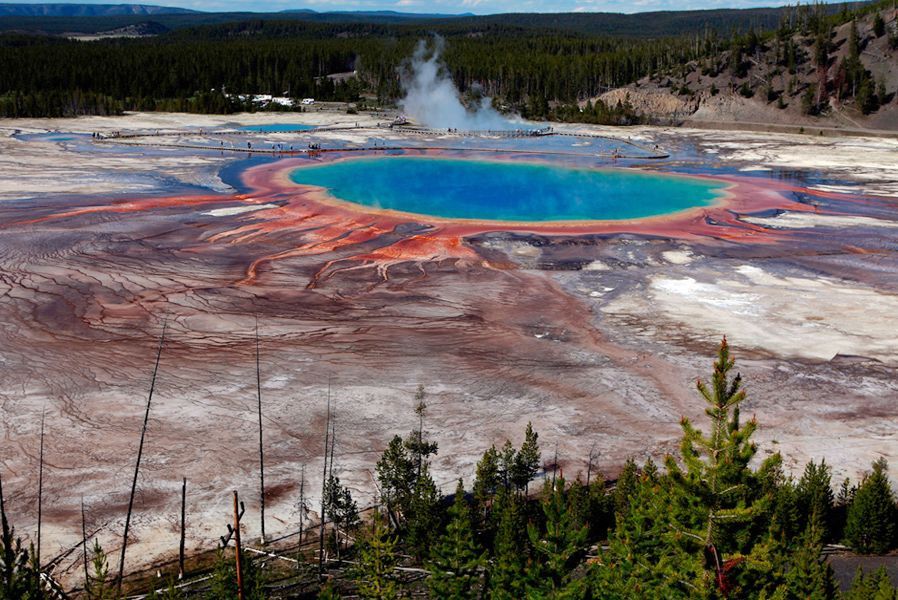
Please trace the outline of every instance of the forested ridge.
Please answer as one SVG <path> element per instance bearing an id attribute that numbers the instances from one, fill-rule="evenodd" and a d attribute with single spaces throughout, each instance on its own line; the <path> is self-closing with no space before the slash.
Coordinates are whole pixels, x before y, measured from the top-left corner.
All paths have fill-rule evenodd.
<path id="1" fill-rule="evenodd" d="M 66 3 L 12 3 L 2 2 L 0 6 L 0 16 L 29 16 L 33 17 L 48 16 L 71 17 L 89 17 L 119 15 L 187 14 L 197 12 L 192 10 L 183 8 L 140 4 L 88 4 Z"/>
<path id="2" fill-rule="evenodd" d="M 710 29 L 722 33 L 740 30 L 774 28 L 790 8 L 756 8 L 752 9 L 721 9 L 682 11 L 663 11 L 633 14 L 589 12 L 563 13 L 517 13 L 490 15 L 434 15 L 378 11 L 319 12 L 302 10 L 266 13 L 250 12 L 197 12 L 190 14 L 152 14 L 152 20 L 170 30 L 251 20 L 343 23 L 412 24 L 425 27 L 455 26 L 472 30 L 493 25 L 513 25 L 536 30 L 555 30 L 586 34 L 598 34 L 622 37 L 652 37 L 699 33 Z M 35 17 L 23 15 L 0 16 L 0 31 L 25 31 L 52 34 L 71 32 L 95 33 L 145 22 L 147 17 L 138 15 L 64 16 Z M 846 4 L 821 6 L 821 11 L 838 12 L 844 6 L 855 8 L 864 3 L 855 2 Z"/>
<path id="3" fill-rule="evenodd" d="M 529 423 L 518 446 L 510 441 L 486 449 L 473 472 L 457 482 L 454 493 L 444 498 L 431 475 L 431 463 L 439 451 L 438 437 L 427 430 L 427 393 L 420 387 L 414 405 L 415 428 L 406 435 L 392 438 L 374 468 L 377 501 L 374 508 L 362 512 L 350 489 L 342 484 L 332 456 L 325 460 L 323 498 L 320 511 L 331 525 L 325 530 L 304 522 L 309 506 L 301 495 L 298 529 L 318 547 L 300 546 L 289 554 L 299 561 L 286 569 L 269 555 L 234 550 L 221 550 L 199 584 L 178 588 L 172 574 L 131 590 L 153 598 L 231 600 L 241 585 L 246 599 L 359 597 L 380 600 L 408 597 L 467 599 L 665 599 L 896 600 L 898 593 L 884 568 L 858 570 L 842 592 L 823 550 L 825 544 L 842 541 L 858 554 L 882 554 L 898 546 L 898 508 L 886 461 L 878 458 L 860 481 L 832 481 L 833 465 L 811 460 L 797 478 L 786 473 L 781 454 L 759 446 L 751 439 L 762 423 L 739 414 L 747 393 L 725 339 L 720 345 L 710 378 L 696 382 L 696 401 L 706 408 L 703 423 L 682 418 L 680 448 L 661 462 L 628 460 L 616 480 L 608 481 L 600 471 L 603 458 L 590 449 L 587 469 L 566 480 L 556 457 L 546 457 L 537 432 Z M 18 540 L 5 509 L 0 486 L 0 510 L 3 514 L 0 542 L 0 600 L 35 600 L 49 597 L 38 581 L 34 551 Z M 91 552 L 84 552 L 87 598 L 117 598 L 116 580 L 103 549 L 95 540 Z"/>
<path id="4" fill-rule="evenodd" d="M 656 73 L 667 72 L 689 62 L 717 55 L 748 35 L 759 37 L 774 35 L 749 26 L 722 33 L 723 25 L 695 19 L 689 23 L 703 23 L 702 29 L 683 34 L 651 37 L 589 33 L 572 29 L 563 14 L 544 19 L 541 27 L 528 26 L 519 14 L 501 17 L 475 17 L 402 24 L 369 22 L 341 23 L 259 19 L 182 28 L 157 37 L 84 42 L 24 33 L 0 34 L 0 116 L 68 116 L 82 114 L 115 114 L 127 110 L 167 110 L 225 113 L 254 108 L 234 98 L 239 94 L 270 94 L 354 102 L 364 97 L 378 104 L 394 102 L 401 94 L 398 71 L 418 41 L 436 33 L 448 39 L 444 59 L 461 91 L 477 83 L 503 107 L 536 118 L 577 118 L 571 111 L 550 113 L 550 106 L 564 106 Z M 800 27 L 810 21 L 849 17 L 847 9 L 833 17 L 831 8 L 802 6 L 777 11 L 779 26 Z M 646 31 L 669 31 L 685 18 L 679 13 L 655 13 L 643 16 Z M 355 70 L 358 78 L 335 82 L 325 75 Z M 653 30 L 655 19 L 669 24 Z M 735 28 L 739 21 L 722 19 Z"/>

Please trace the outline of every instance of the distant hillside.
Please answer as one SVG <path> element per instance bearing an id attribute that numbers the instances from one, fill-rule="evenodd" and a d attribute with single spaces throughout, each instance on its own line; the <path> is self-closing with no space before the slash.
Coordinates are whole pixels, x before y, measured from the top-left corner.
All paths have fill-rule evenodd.
<path id="1" fill-rule="evenodd" d="M 93 33 L 82 33 L 74 32 L 67 35 L 66 37 L 73 40 L 86 41 L 94 41 L 107 39 L 124 38 L 137 38 L 154 37 L 167 33 L 169 30 L 160 24 L 150 21 L 139 23 L 105 31 Z"/>
<path id="2" fill-rule="evenodd" d="M 22 4 L 0 3 L 0 17 L 91 17 L 135 15 L 143 16 L 169 14 L 192 14 L 198 11 L 181 8 L 134 4 L 66 4 L 62 3 L 34 4 Z"/>
<path id="3" fill-rule="evenodd" d="M 607 92 L 598 97 L 607 105 L 626 102 L 640 114 L 654 119 L 714 123 L 753 123 L 773 126 L 810 125 L 893 130 L 898 127 L 898 9 L 889 2 L 880 2 L 876 10 L 870 10 L 855 19 L 840 19 L 838 15 L 818 26 L 783 26 L 768 36 L 744 36 L 722 52 L 654 73 L 626 87 Z"/>
<path id="4" fill-rule="evenodd" d="M 456 24 L 476 27 L 483 27 L 499 25 L 546 29 L 590 35 L 606 35 L 620 37 L 651 38 L 696 34 L 710 32 L 726 35 L 734 31 L 747 31 L 751 29 L 759 31 L 775 29 L 783 18 L 794 11 L 794 6 L 773 8 L 693 10 L 689 11 L 662 11 L 627 14 L 602 12 L 552 13 L 517 13 L 477 16 L 457 20 Z M 837 5 L 833 4 L 822 5 L 819 9 L 831 15 L 845 8 L 854 7 L 864 3 L 845 3 Z"/>
<path id="5" fill-rule="evenodd" d="M 438 19 L 468 17 L 474 17 L 473 13 L 448 14 L 442 13 L 410 13 L 390 10 L 372 11 L 333 11 L 321 12 L 310 9 L 292 9 L 282 11 L 278 14 L 316 15 L 323 17 L 331 17 L 338 18 L 342 16 L 354 18 L 377 17 L 418 20 L 423 19 Z"/>
<path id="6" fill-rule="evenodd" d="M 442 31 L 475 33 L 499 27 L 515 27 L 530 30 L 552 31 L 572 35 L 627 37 L 640 39 L 667 37 L 713 32 L 725 36 L 737 31 L 775 29 L 782 19 L 794 11 L 794 7 L 776 8 L 699 10 L 695 11 L 669 11 L 630 14 L 610 13 L 521 13 L 480 16 L 402 13 L 391 11 L 321 12 L 302 9 L 275 13 L 230 12 L 224 13 L 193 12 L 175 9 L 167 13 L 153 13 L 154 20 L 170 30 L 248 21 L 299 21 L 329 23 L 367 23 L 381 25 L 422 25 L 439 27 Z M 37 32 L 51 34 L 75 32 L 96 33 L 133 25 L 145 20 L 144 15 L 133 13 L 109 13 L 92 15 L 41 16 L 5 13 L 0 9 L 0 31 Z M 830 14 L 856 4 L 823 5 L 820 9 Z M 0 5 L 22 7 L 50 5 Z M 88 5 L 51 5 L 57 6 L 94 6 Z"/>

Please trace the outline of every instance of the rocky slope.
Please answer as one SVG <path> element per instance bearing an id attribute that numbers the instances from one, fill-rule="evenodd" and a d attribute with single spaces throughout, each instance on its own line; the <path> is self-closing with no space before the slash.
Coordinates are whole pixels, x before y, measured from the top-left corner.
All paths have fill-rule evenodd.
<path id="1" fill-rule="evenodd" d="M 898 9 L 892 7 L 855 19 L 858 58 L 867 78 L 877 106 L 865 115 L 857 86 L 846 81 L 846 65 L 850 70 L 852 22 L 845 22 L 829 30 L 826 66 L 818 69 L 815 58 L 818 40 L 812 32 L 796 32 L 760 40 L 739 50 L 733 48 L 706 59 L 693 61 L 664 73 L 657 73 L 629 86 L 609 91 L 597 98 L 610 105 L 628 101 L 640 114 L 660 122 L 683 123 L 748 123 L 774 126 L 813 126 L 857 129 L 898 130 Z M 814 106 L 809 110 L 808 102 L 812 97 Z"/>

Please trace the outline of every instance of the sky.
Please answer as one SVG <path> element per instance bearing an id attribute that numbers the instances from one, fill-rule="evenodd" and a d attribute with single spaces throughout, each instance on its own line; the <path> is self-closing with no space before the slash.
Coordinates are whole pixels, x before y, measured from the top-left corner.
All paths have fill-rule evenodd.
<path id="1" fill-rule="evenodd" d="M 213 12 L 234 11 L 274 12 L 283 10 L 309 8 L 320 12 L 350 10 L 391 10 L 415 13 L 441 13 L 456 14 L 461 13 L 492 14 L 506 12 L 610 12 L 629 13 L 662 10 L 679 10 L 729 8 L 745 8 L 775 6 L 793 3 L 786 0 L 561 0 L 542 1 L 538 0 L 212 0 L 78 0 L 74 3 L 112 4 L 128 2 L 181 7 Z M 41 3 L 29 0 L 17 0 L 25 3 Z M 43 0 L 50 3 L 55 0 Z M 11 2 L 16 0 L 1 0 Z"/>

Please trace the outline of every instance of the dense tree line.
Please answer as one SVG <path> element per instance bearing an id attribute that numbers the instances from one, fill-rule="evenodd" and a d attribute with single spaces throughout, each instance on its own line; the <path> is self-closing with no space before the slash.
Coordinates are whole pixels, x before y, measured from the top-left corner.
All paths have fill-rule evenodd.
<path id="1" fill-rule="evenodd" d="M 538 28 L 518 18 L 476 18 L 401 24 L 378 21 L 333 23 L 262 18 L 179 29 L 157 37 L 86 42 L 26 34 L 0 34 L 0 116 L 67 116 L 77 114 L 113 114 L 126 110 L 175 110 L 222 113 L 253 108 L 232 95 L 267 94 L 356 102 L 362 93 L 375 95 L 381 104 L 396 100 L 401 94 L 398 71 L 418 40 L 438 32 L 449 40 L 444 58 L 460 90 L 465 91 L 476 84 L 505 107 L 532 117 L 602 122 L 620 120 L 620 115 L 604 116 L 594 107 L 581 118 L 569 108 L 553 113 L 549 107 L 572 105 L 648 75 L 677 74 L 693 61 L 699 61 L 712 71 L 720 68 L 713 61 L 728 49 L 730 68 L 736 76 L 743 75 L 749 58 L 762 43 L 776 43 L 790 69 L 803 59 L 803 50 L 786 41 L 792 31 L 823 35 L 836 25 L 864 15 L 888 2 L 884 1 L 837 11 L 821 5 L 779 9 L 759 20 L 760 28 L 721 30 L 731 16 L 719 16 L 722 21 L 710 21 L 701 29 L 684 25 L 682 34 L 648 38 L 633 34 L 623 36 L 569 27 L 563 15 L 537 20 Z M 872 108 L 877 92 L 855 61 L 846 64 L 844 82 Z M 644 17 L 667 22 L 697 17 L 675 13 L 658 13 Z M 355 70 L 359 78 L 336 82 L 325 76 Z M 770 23 L 772 13 L 780 20 L 776 31 Z"/>
<path id="2" fill-rule="evenodd" d="M 898 508 L 884 459 L 878 459 L 860 482 L 843 481 L 834 489 L 831 466 L 822 461 L 808 463 L 796 481 L 783 470 L 783 458 L 776 452 L 759 461 L 753 436 L 759 423 L 741 419 L 740 406 L 747 397 L 726 340 L 722 341 L 710 379 L 696 384 L 708 418 L 704 427 L 683 418 L 679 452 L 667 456 L 662 463 L 628 461 L 615 481 L 608 481 L 590 465 L 585 480 L 579 474 L 569 483 L 554 463 L 543 461 L 537 432 L 528 424 L 519 447 L 509 442 L 485 450 L 467 487 L 460 479 L 451 497 L 443 497 L 431 474 L 431 462 L 439 447 L 425 429 L 426 406 L 422 389 L 417 396 L 417 428 L 390 441 L 375 467 L 379 504 L 363 521 L 350 491 L 332 473 L 324 489 L 328 513 L 342 539 L 331 533 L 331 555 L 351 566 L 344 574 L 318 588 L 318 598 L 339 598 L 341 590 L 372 600 L 400 598 L 409 592 L 396 569 L 414 567 L 427 574 L 423 584 L 431 598 L 576 599 L 698 598 L 896 600 L 898 592 L 884 570 L 858 571 L 848 593 L 840 593 L 832 570 L 822 553 L 824 543 L 843 542 L 860 554 L 888 552 L 898 546 Z M 18 540 L 7 518 L 0 487 L 0 600 L 44 599 L 31 551 Z M 205 596 L 210 600 L 233 599 L 237 585 L 232 551 L 220 551 Z M 115 598 L 104 551 L 96 542 L 90 556 L 89 594 L 93 599 Z M 288 597 L 266 588 L 266 569 L 247 553 L 241 570 L 246 598 Z M 166 592 L 151 592 L 149 598 L 183 599 L 173 581 Z M 303 566 L 314 576 L 311 563 Z"/>
<path id="3" fill-rule="evenodd" d="M 384 103 L 401 96 L 398 69 L 411 54 L 415 43 L 428 33 L 424 30 L 394 31 L 370 25 L 344 26 L 336 34 L 334 28 L 285 22 L 260 21 L 183 31 L 151 40 L 115 40 L 88 42 L 37 39 L 24 36 L 0 36 L 0 97 L 28 98 L 33 95 L 55 93 L 71 99 L 76 92 L 114 98 L 126 110 L 164 108 L 172 101 L 180 101 L 183 108 L 200 112 L 227 112 L 230 107 L 222 103 L 183 103 L 202 94 L 287 94 L 294 97 L 314 97 L 324 100 L 356 100 L 361 92 L 372 92 Z M 460 89 L 466 90 L 475 83 L 513 107 L 524 106 L 532 96 L 569 103 L 627 83 L 656 70 L 696 58 L 708 45 L 678 38 L 645 41 L 590 37 L 498 27 L 479 34 L 451 37 L 444 57 Z M 357 69 L 358 83 L 334 83 L 325 75 Z M 51 114 L 40 102 L 17 102 L 16 109 L 21 116 L 23 105 L 35 115 Z M 85 103 L 82 112 L 96 112 L 92 103 Z M 14 114 L 6 107 L 0 115 Z M 52 108 L 56 113 L 72 111 Z"/>
<path id="4" fill-rule="evenodd" d="M 153 25 L 170 30 L 248 20 L 284 21 L 288 20 L 329 24 L 361 23 L 383 25 L 406 25 L 441 33 L 480 30 L 497 25 L 511 25 L 538 30 L 550 29 L 578 34 L 650 38 L 699 33 L 710 29 L 724 34 L 736 30 L 773 28 L 782 16 L 795 12 L 796 7 L 777 8 L 697 10 L 693 11 L 664 11 L 636 14 L 584 12 L 566 13 L 508 13 L 480 16 L 458 16 L 400 13 L 345 12 L 317 13 L 302 11 L 289 11 L 277 13 L 240 12 L 136 15 L 108 15 L 87 17 L 69 16 L 0 16 L 0 30 L 63 34 L 69 32 L 94 33 L 142 25 L 150 18 Z M 838 5 L 824 5 L 823 9 L 828 12 L 839 11 Z"/>

